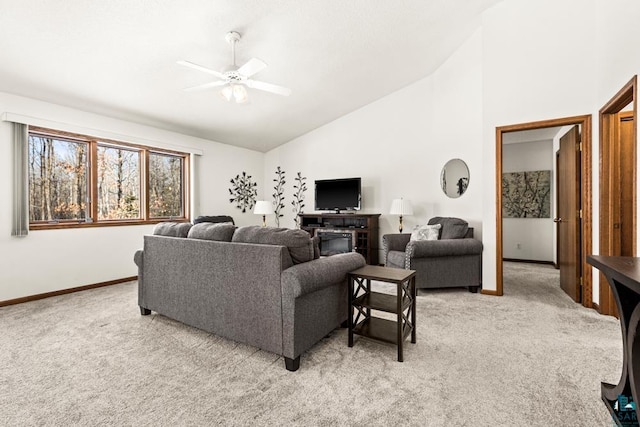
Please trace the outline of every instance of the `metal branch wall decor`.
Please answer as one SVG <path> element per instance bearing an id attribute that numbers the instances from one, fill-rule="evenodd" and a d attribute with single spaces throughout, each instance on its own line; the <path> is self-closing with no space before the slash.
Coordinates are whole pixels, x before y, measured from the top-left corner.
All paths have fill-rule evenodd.
<path id="1" fill-rule="evenodd" d="M 508 173 L 504 173 L 502 177 L 502 212 L 504 218 L 550 218 L 550 186 L 551 170 L 543 170 L 541 171 L 532 171 Z"/>
<path id="2" fill-rule="evenodd" d="M 306 180 L 307 178 L 302 176 L 301 172 L 297 172 L 297 175 L 294 179 L 295 183 L 293 186 L 294 192 L 292 204 L 293 208 L 292 210 L 295 214 L 294 220 L 297 228 L 300 228 L 300 221 L 299 214 L 303 213 L 305 195 L 303 194 L 307 191 Z"/>
<path id="3" fill-rule="evenodd" d="M 284 192 L 285 176 L 285 172 L 278 166 L 276 170 L 276 178 L 272 180 L 277 184 L 273 187 L 275 191 L 272 195 L 274 199 L 273 203 L 274 207 L 275 218 L 276 226 L 279 227 L 280 225 L 280 218 L 284 216 L 282 210 L 284 207 Z"/>
<path id="4" fill-rule="evenodd" d="M 229 190 L 230 195 L 233 196 L 228 200 L 233 204 L 235 203 L 237 208 L 241 210 L 244 214 L 248 208 L 250 211 L 255 206 L 255 202 L 257 197 L 257 183 L 253 182 L 251 175 L 248 175 L 243 171 L 241 175 L 236 175 L 236 177 L 231 179 L 230 182 L 233 186 Z"/>

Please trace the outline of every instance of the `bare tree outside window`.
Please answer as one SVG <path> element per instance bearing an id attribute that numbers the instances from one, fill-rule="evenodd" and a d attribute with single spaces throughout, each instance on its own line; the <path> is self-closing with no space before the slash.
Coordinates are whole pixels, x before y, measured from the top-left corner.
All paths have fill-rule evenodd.
<path id="1" fill-rule="evenodd" d="M 157 153 L 149 153 L 149 215 L 151 218 L 174 217 L 180 217 L 184 215 L 182 193 L 183 181 L 183 162 L 182 157 Z"/>
<path id="2" fill-rule="evenodd" d="M 133 219 L 140 217 L 140 155 L 138 151 L 124 149 L 120 147 L 103 146 L 99 145 L 97 149 L 98 171 L 98 220 Z"/>
<path id="3" fill-rule="evenodd" d="M 29 137 L 29 185 L 30 221 L 84 220 L 87 216 L 87 142 L 78 142 L 40 135 L 32 134 Z"/>

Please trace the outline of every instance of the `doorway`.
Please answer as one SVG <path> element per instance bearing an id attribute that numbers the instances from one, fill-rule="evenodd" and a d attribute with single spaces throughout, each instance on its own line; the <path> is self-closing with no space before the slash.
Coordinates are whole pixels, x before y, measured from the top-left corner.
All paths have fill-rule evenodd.
<path id="1" fill-rule="evenodd" d="M 637 76 L 634 76 L 600 111 L 600 196 L 599 200 L 600 216 L 599 232 L 600 236 L 600 255 L 619 256 L 635 256 L 637 252 L 637 220 L 637 204 L 636 200 L 637 184 L 636 160 L 637 110 Z M 616 305 L 606 279 L 600 273 L 599 286 L 599 303 L 595 308 L 602 314 L 618 316 Z"/>
<path id="2" fill-rule="evenodd" d="M 582 271 L 581 278 L 577 278 L 577 285 L 578 289 L 572 298 L 586 307 L 592 307 L 592 283 L 591 268 L 587 268 L 586 255 L 591 253 L 592 243 L 591 178 L 591 116 L 587 115 L 504 126 L 496 128 L 496 216 L 497 220 L 496 229 L 496 283 L 496 291 L 487 293 L 498 295 L 503 295 L 503 260 L 504 254 L 503 235 L 503 142 L 509 133 L 565 126 L 578 126 L 581 130 L 581 143 L 577 145 L 582 155 L 578 156 L 576 167 L 580 174 L 576 188 L 580 195 L 578 203 L 579 209 L 575 214 L 582 217 L 578 223 L 579 237 L 576 250 L 578 257 L 575 268 Z"/>

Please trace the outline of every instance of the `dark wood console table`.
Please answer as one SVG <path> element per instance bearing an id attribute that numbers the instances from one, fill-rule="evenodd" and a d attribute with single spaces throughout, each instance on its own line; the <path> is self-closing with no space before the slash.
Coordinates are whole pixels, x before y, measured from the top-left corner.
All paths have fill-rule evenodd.
<path id="1" fill-rule="evenodd" d="M 620 317 L 623 346 L 623 362 L 621 378 L 618 385 L 601 382 L 601 397 L 614 420 L 618 426 L 629 426 L 638 425 L 638 406 L 633 412 L 621 404 L 632 397 L 634 404 L 638 405 L 638 400 L 640 388 L 640 339 L 638 335 L 640 323 L 640 257 L 602 256 L 589 255 L 586 261 L 600 270 L 606 277 L 612 291 Z"/>
<path id="2" fill-rule="evenodd" d="M 316 231 L 324 229 L 341 230 L 346 230 L 353 231 L 356 237 L 355 250 L 359 253 L 363 255 L 367 263 L 371 265 L 378 265 L 379 256 L 378 251 L 378 236 L 379 220 L 380 214 L 364 214 L 356 213 L 350 214 L 320 213 L 308 214 L 304 213 L 299 215 L 301 228 L 315 237 Z"/>

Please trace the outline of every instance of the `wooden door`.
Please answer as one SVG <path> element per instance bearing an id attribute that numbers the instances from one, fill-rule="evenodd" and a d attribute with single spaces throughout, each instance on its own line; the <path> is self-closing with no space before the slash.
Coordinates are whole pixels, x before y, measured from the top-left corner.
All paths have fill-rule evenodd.
<path id="1" fill-rule="evenodd" d="M 616 255 L 625 256 L 634 256 L 634 248 L 635 235 L 633 230 L 634 218 L 634 212 L 633 208 L 634 198 L 634 181 L 635 177 L 633 172 L 635 165 L 635 155 L 633 134 L 634 130 L 633 116 L 632 112 L 622 112 L 618 114 L 619 126 L 619 143 L 615 148 L 619 166 L 617 172 L 620 178 L 613 181 L 615 192 L 618 196 L 613 199 L 616 206 L 616 213 L 614 223 L 614 240 L 616 247 Z"/>
<path id="2" fill-rule="evenodd" d="M 636 227 L 635 220 L 636 168 L 635 129 L 633 112 L 608 113 L 602 118 L 603 135 L 601 143 L 601 193 L 600 202 L 601 216 L 600 237 L 601 241 L 600 250 L 600 255 L 623 256 L 635 256 Z M 610 287 L 606 285 L 607 280 L 601 273 L 600 278 L 600 312 L 618 317 L 617 309 Z"/>
<path id="3" fill-rule="evenodd" d="M 557 223 L 558 253 L 558 263 L 560 270 L 560 286 L 575 302 L 581 302 L 581 285 L 580 281 L 581 275 L 581 220 L 580 209 L 581 203 L 580 196 L 581 192 L 580 165 L 580 135 L 578 126 L 575 126 L 560 139 L 560 146 L 558 154 L 558 161 L 557 198 L 558 202 L 557 217 L 553 220 Z"/>

